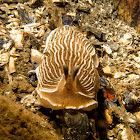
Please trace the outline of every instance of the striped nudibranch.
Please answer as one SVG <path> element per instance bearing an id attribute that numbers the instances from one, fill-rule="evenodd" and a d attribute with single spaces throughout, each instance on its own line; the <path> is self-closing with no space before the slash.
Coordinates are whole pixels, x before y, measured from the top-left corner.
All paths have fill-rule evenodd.
<path id="1" fill-rule="evenodd" d="M 97 97 L 97 92 L 99 88 L 99 77 L 98 73 L 96 69 L 98 59 L 94 48 L 86 37 L 74 27 L 67 25 L 62 27 L 57 28 L 51 32 L 46 41 L 46 44 L 44 52 L 44 57 L 40 66 L 36 70 L 38 81 L 37 91 L 40 103 L 45 107 L 55 109 L 55 110 L 60 109 L 75 109 L 92 110 L 98 106 Z"/>

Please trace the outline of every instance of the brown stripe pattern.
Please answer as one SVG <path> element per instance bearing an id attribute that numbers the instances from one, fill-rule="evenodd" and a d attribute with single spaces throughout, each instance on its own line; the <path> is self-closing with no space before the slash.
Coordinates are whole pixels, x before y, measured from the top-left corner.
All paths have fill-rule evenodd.
<path id="1" fill-rule="evenodd" d="M 64 76 L 64 71 L 63 67 L 65 64 L 68 68 L 68 76 L 72 76 L 74 68 L 78 66 L 79 66 L 79 69 L 76 75 L 81 86 L 80 85 L 81 88 L 78 93 L 82 95 L 87 96 L 91 98 L 95 97 L 95 91 L 97 91 L 99 83 L 99 79 L 97 71 L 94 65 L 94 62 L 93 57 L 95 54 L 95 50 L 87 38 L 80 32 L 74 27 L 68 26 L 64 26 L 58 28 L 51 32 L 46 41 L 46 46 L 44 51 L 45 55 L 41 65 L 38 67 L 36 71 L 38 79 L 39 89 L 41 92 L 45 92 L 51 94 L 57 91 L 58 90 L 58 86 L 63 78 Z"/>

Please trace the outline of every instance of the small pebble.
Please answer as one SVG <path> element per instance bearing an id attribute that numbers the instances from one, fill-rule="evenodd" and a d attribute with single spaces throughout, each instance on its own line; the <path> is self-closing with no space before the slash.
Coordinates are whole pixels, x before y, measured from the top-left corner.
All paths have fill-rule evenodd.
<path id="1" fill-rule="evenodd" d="M 112 52 L 112 51 L 109 45 L 105 44 L 107 45 L 102 45 L 102 46 L 105 50 L 107 54 L 111 54 Z"/>
<path id="2" fill-rule="evenodd" d="M 106 74 L 111 75 L 112 73 L 111 74 L 111 69 L 107 64 L 107 66 L 103 68 L 103 72 Z"/>
<path id="3" fill-rule="evenodd" d="M 124 77 L 126 74 L 123 72 L 117 72 L 114 74 L 114 78 L 117 78 L 115 79 L 119 78 Z"/>
<path id="4" fill-rule="evenodd" d="M 14 44 L 14 41 L 13 40 L 9 40 L 8 43 L 3 44 L 3 48 L 7 50 L 11 48 Z"/>
<path id="5" fill-rule="evenodd" d="M 131 75 L 128 75 L 128 77 L 130 80 L 135 79 L 135 80 L 140 78 L 140 75 L 133 74 L 129 74 Z"/>
<path id="6" fill-rule="evenodd" d="M 120 37 L 120 43 L 123 43 L 125 45 L 131 45 L 133 42 L 133 38 L 131 34 L 130 33 L 126 33 L 121 39 Z"/>
<path id="7" fill-rule="evenodd" d="M 109 44 L 112 50 L 117 51 L 119 47 L 119 44 L 115 43 L 117 42 L 112 42 L 112 40 Z"/>

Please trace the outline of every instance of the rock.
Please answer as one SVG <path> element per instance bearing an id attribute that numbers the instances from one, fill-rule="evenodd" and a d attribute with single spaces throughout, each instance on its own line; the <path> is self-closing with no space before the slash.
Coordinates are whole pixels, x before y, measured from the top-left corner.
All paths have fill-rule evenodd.
<path id="1" fill-rule="evenodd" d="M 112 50 L 117 51 L 119 48 L 119 44 L 118 44 L 115 42 L 111 41 L 110 43 L 109 41 L 109 45 Z"/>
<path id="2" fill-rule="evenodd" d="M 112 51 L 109 45 L 108 44 L 100 46 L 105 49 L 103 50 L 105 50 L 107 54 L 111 54 L 112 52 Z"/>
<path id="3" fill-rule="evenodd" d="M 101 42 L 106 42 L 106 34 L 101 31 L 102 30 L 98 30 L 94 27 L 89 25 L 85 26 L 82 27 L 84 28 L 86 28 L 84 29 L 94 34 L 95 38 L 96 38 Z"/>
<path id="4" fill-rule="evenodd" d="M 17 8 L 20 19 L 20 21 L 27 23 L 25 24 L 32 23 L 34 21 L 29 17 L 28 13 L 29 14 L 25 9 L 22 9 L 19 5 Z"/>
<path id="5" fill-rule="evenodd" d="M 9 64 L 9 70 L 10 74 L 16 72 L 15 64 L 15 60 L 18 59 L 15 57 L 20 55 L 15 53 L 16 52 L 16 48 L 13 47 L 10 51 L 10 55 Z"/>
<path id="6" fill-rule="evenodd" d="M 18 30 L 14 29 L 10 31 L 9 30 L 11 38 L 13 39 L 15 44 L 15 48 L 21 49 L 22 47 L 22 43 L 24 32 L 23 30 Z"/>
<path id="7" fill-rule="evenodd" d="M 140 78 L 140 75 L 133 74 L 129 74 L 131 75 L 128 75 L 129 81 L 133 79 L 134 80 L 136 80 Z"/>
<path id="8" fill-rule="evenodd" d="M 65 115 L 64 120 L 65 118 L 65 122 L 68 128 L 67 127 L 66 132 L 65 139 L 78 140 L 86 140 L 88 138 L 89 134 L 89 127 L 90 129 L 89 124 L 88 117 L 86 113 L 82 113 L 78 112 L 79 113 L 74 113 L 66 112 Z"/>
<path id="9" fill-rule="evenodd" d="M 116 125 L 116 127 L 112 130 L 114 131 L 109 131 L 108 135 L 109 135 L 110 138 L 108 139 L 112 140 L 110 139 L 115 140 L 119 140 L 117 139 L 122 140 L 135 140 L 139 137 L 135 136 L 135 134 L 132 129 L 128 127 L 123 124 L 120 124 Z"/>
<path id="10" fill-rule="evenodd" d="M 15 63 L 15 58 L 14 57 L 10 57 L 9 62 L 9 72 L 12 73 L 16 72 Z"/>
<path id="11" fill-rule="evenodd" d="M 115 79 L 119 78 L 124 77 L 126 74 L 123 72 L 117 72 L 114 74 L 114 78 L 117 78 Z"/>
<path id="12" fill-rule="evenodd" d="M 113 59 L 116 59 L 118 54 L 117 52 L 114 52 L 112 53 Z"/>
<path id="13" fill-rule="evenodd" d="M 53 4 L 54 3 L 58 5 L 62 5 L 70 2 L 70 0 L 51 0 Z"/>
<path id="14" fill-rule="evenodd" d="M 140 64 L 140 56 L 136 57 L 137 56 L 133 55 L 133 58 L 136 62 Z"/>
<path id="15" fill-rule="evenodd" d="M 14 44 L 14 40 L 9 40 L 7 43 L 3 44 L 3 48 L 7 50 L 9 50 Z"/>
<path id="16" fill-rule="evenodd" d="M 40 63 L 41 65 L 43 54 L 38 51 L 39 50 L 31 49 L 31 62 L 34 64 L 35 63 L 39 65 Z"/>
<path id="17" fill-rule="evenodd" d="M 61 2 L 62 4 L 63 0 L 52 0 L 53 3 L 60 3 Z"/>
<path id="18" fill-rule="evenodd" d="M 2 66 L 8 63 L 9 62 L 10 54 L 8 53 L 2 53 L 4 54 L 0 54 L 0 66 Z"/>
<path id="19" fill-rule="evenodd" d="M 125 35 L 121 38 L 120 39 L 120 43 L 123 43 L 123 45 L 131 45 L 133 42 L 133 38 L 131 34 L 129 33 L 128 33 L 124 34 Z"/>
<path id="20" fill-rule="evenodd" d="M 111 75 L 112 73 L 111 74 L 111 69 L 107 64 L 107 66 L 103 68 L 103 72 L 106 74 Z"/>

